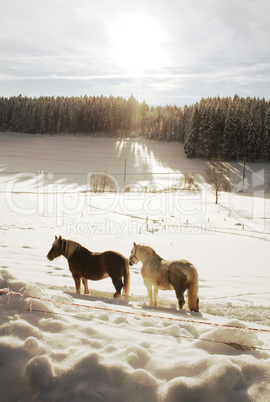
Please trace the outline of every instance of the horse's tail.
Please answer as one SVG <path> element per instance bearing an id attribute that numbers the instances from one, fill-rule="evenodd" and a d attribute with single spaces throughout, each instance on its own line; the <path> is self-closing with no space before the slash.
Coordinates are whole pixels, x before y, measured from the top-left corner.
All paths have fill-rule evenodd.
<path id="1" fill-rule="evenodd" d="M 129 263 L 128 259 L 125 258 L 125 263 L 124 278 L 124 298 L 127 299 L 129 298 L 130 286 L 130 278 Z"/>
<path id="2" fill-rule="evenodd" d="M 199 311 L 199 307 L 198 290 L 198 274 L 196 269 L 194 266 L 190 266 L 192 267 L 192 276 L 190 285 L 188 289 L 188 304 L 189 310 L 194 311 Z"/>

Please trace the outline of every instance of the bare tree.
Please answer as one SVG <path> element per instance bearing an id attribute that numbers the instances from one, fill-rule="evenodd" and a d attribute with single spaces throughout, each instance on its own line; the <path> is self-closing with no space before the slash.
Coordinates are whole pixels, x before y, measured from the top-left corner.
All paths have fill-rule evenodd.
<path id="1" fill-rule="evenodd" d="M 90 183 L 91 191 L 95 192 L 99 191 L 99 185 L 100 175 L 97 173 L 92 173 L 90 179 Z"/>
<path id="2" fill-rule="evenodd" d="M 214 203 L 218 204 L 218 198 L 221 191 L 230 191 L 231 187 L 230 182 L 230 180 L 228 176 L 228 169 L 225 162 L 219 161 L 209 161 L 211 162 L 207 162 L 207 165 L 205 169 L 205 172 L 204 176 L 206 181 L 211 187 L 212 191 L 216 198 Z"/>
<path id="3" fill-rule="evenodd" d="M 189 173 L 185 172 L 183 176 L 179 179 L 178 184 L 179 189 L 182 190 L 191 191 L 195 191 L 193 192 L 199 191 L 199 187 L 195 179 L 194 174 L 195 173 Z"/>
<path id="4" fill-rule="evenodd" d="M 91 191 L 96 192 L 100 192 L 102 193 L 107 190 L 110 191 L 116 191 L 116 184 L 112 176 L 111 177 L 105 169 L 105 172 L 97 172 L 92 174 L 90 178 L 90 185 Z"/>

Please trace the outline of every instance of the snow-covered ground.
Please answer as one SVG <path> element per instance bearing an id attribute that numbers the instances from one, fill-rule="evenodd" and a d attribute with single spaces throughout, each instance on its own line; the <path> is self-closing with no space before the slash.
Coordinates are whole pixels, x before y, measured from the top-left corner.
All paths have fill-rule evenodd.
<path id="1" fill-rule="evenodd" d="M 3 291 L 0 297 L 0 356 L 1 399 L 7 401 L 68 401 L 268 401 L 270 397 L 270 261 L 269 252 L 270 230 L 270 202 L 262 182 L 269 176 L 269 164 L 246 165 L 246 181 L 243 193 L 221 193 L 219 205 L 215 205 L 213 195 L 202 186 L 205 161 L 186 159 L 181 145 L 150 142 L 142 139 L 120 140 L 65 136 L 38 136 L 5 133 L 0 135 L 1 153 L 0 199 L 1 211 L 0 220 L 1 238 L 0 287 Z M 150 245 L 165 259 L 189 259 L 196 267 L 199 274 L 200 313 L 177 311 L 174 291 L 160 291 L 157 308 L 149 308 L 145 289 L 140 273 L 140 263 L 131 268 L 131 293 L 129 302 L 111 299 L 114 289 L 110 279 L 89 283 L 92 295 L 79 297 L 74 294 L 74 284 L 64 256 L 52 262 L 45 259 L 56 234 L 77 241 L 92 251 L 116 250 L 129 257 L 133 241 Z M 183 172 L 194 173 L 203 188 L 199 193 L 160 192 L 154 193 L 115 193 L 95 194 L 88 192 L 90 173 L 105 171 L 113 175 L 120 189 L 129 184 L 148 186 L 153 182 L 161 189 L 171 188 Z M 230 166 L 235 180 L 241 182 L 243 165 L 235 164 Z"/>

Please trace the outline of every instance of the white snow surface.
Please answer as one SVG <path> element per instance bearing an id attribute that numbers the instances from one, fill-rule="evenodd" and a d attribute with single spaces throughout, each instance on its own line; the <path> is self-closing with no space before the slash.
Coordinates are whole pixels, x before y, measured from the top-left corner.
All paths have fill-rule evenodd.
<path id="1" fill-rule="evenodd" d="M 217 206 L 212 194 L 205 188 L 202 177 L 206 161 L 185 159 L 182 144 L 150 142 L 142 139 L 121 140 L 66 136 L 53 136 L 1 133 L 0 218 L 0 243 L 1 251 L 0 274 L 0 400 L 9 401 L 270 401 L 270 256 L 269 252 L 270 230 L 270 201 L 262 182 L 269 174 L 269 164 L 253 164 L 247 166 L 243 193 L 222 193 Z M 174 291 L 159 291 L 157 308 L 149 307 L 146 290 L 140 273 L 141 263 L 131 267 L 131 288 L 129 300 L 113 299 L 114 288 L 110 279 L 89 283 L 90 295 L 76 295 L 74 284 L 65 257 L 49 262 L 46 257 L 56 234 L 77 241 L 92 251 L 116 250 L 129 257 L 134 241 L 152 246 L 164 259 L 187 259 L 195 265 L 199 274 L 200 312 L 178 311 Z M 170 187 L 183 172 L 194 172 L 203 190 L 197 194 L 184 192 L 129 193 L 120 190 L 126 184 L 156 185 L 164 189 Z M 119 193 L 92 194 L 88 190 L 89 174 L 106 170 L 115 176 L 120 188 Z M 232 173 L 241 181 L 242 164 L 231 164 Z"/>

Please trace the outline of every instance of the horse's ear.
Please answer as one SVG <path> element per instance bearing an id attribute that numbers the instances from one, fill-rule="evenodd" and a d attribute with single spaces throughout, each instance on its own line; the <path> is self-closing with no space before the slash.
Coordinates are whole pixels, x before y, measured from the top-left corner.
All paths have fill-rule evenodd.
<path id="1" fill-rule="evenodd" d="M 59 239 L 58 238 L 55 234 L 55 240 Z"/>
<path id="2" fill-rule="evenodd" d="M 62 236 L 60 234 L 59 239 L 59 241 L 62 241 Z"/>
<path id="3" fill-rule="evenodd" d="M 133 243 L 134 247 L 136 247 L 136 243 L 135 242 Z"/>

